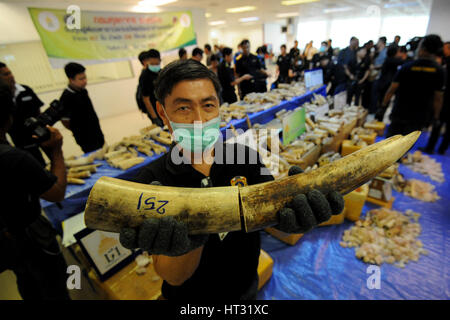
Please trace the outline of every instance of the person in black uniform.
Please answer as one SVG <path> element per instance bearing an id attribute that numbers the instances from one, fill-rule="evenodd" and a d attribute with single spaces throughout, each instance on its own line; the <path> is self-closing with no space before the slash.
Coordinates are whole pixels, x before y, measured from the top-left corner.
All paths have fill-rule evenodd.
<path id="1" fill-rule="evenodd" d="M 304 75 L 305 67 L 303 60 L 299 54 L 292 62 L 289 68 L 288 72 L 289 80 L 288 78 L 289 83 L 301 81 Z"/>
<path id="2" fill-rule="evenodd" d="M 431 134 L 426 147 L 422 149 L 425 153 L 432 154 L 434 153 L 434 149 L 438 141 L 443 126 L 445 123 L 445 132 L 441 143 L 438 149 L 438 153 L 442 155 L 446 152 L 449 146 L 450 142 L 450 85 L 449 81 L 450 73 L 450 42 L 446 42 L 444 46 L 442 64 L 443 64 L 446 72 L 446 81 L 443 102 L 444 100 L 442 109 L 440 113 L 440 119 L 434 123 Z"/>
<path id="3" fill-rule="evenodd" d="M 85 68 L 81 65 L 77 63 L 68 63 L 65 67 L 65 72 L 69 80 L 68 86 L 63 92 L 60 98 L 60 102 L 63 110 L 63 115 L 61 120 L 63 124 L 67 129 L 71 130 L 77 143 L 85 154 L 103 147 L 105 141 L 98 118 L 88 94 L 88 92 L 85 88 L 87 84 L 87 78 L 85 72 Z"/>
<path id="4" fill-rule="evenodd" d="M 443 93 L 445 81 L 445 76 L 443 68 L 436 63 L 436 55 L 442 49 L 443 45 L 441 38 L 436 35 L 428 35 L 421 40 L 418 51 L 418 59 L 404 64 L 394 77 L 393 81 L 385 96 L 381 107 L 376 114 L 376 119 L 382 121 L 384 114 L 393 95 L 396 94 L 396 98 L 394 104 L 391 114 L 391 123 L 388 129 L 387 136 L 388 137 L 398 134 L 404 135 L 416 130 L 420 130 L 429 125 L 433 121 L 438 121 L 443 102 Z"/>
<path id="5" fill-rule="evenodd" d="M 175 142 L 169 153 L 141 169 L 134 181 L 139 183 L 192 188 L 230 186 L 232 179 L 237 176 L 245 177 L 249 185 L 274 180 L 268 169 L 264 167 L 256 151 L 242 145 L 234 144 L 226 144 L 218 140 L 220 133 L 219 97 L 220 85 L 216 75 L 201 64 L 192 60 L 172 62 L 162 70 L 156 83 L 157 111 L 171 132 L 184 131 L 182 139 Z M 258 285 L 257 269 L 260 249 L 260 232 L 235 231 L 222 234 L 212 234 L 188 235 L 187 225 L 169 216 L 146 219 L 138 228 L 123 228 L 120 232 L 120 242 L 127 248 L 140 248 L 152 254 L 155 271 L 163 278 L 162 293 L 163 297 L 170 300 L 186 300 L 255 299 Z M 295 197 L 291 207 L 280 210 L 278 228 L 289 233 L 300 233 L 309 230 L 322 220 L 331 218 L 331 212 L 340 212 L 343 207 L 343 197 L 335 192 L 326 196 L 316 190 L 304 195 L 299 195 Z M 208 145 L 203 142 L 211 136 L 193 135 L 194 122 L 200 122 L 203 130 L 216 132 L 216 139 L 208 140 Z M 294 166 L 289 174 L 299 173 L 299 168 Z M 200 148 L 191 148 L 191 138 Z"/>
<path id="6" fill-rule="evenodd" d="M 142 98 L 142 90 L 141 86 L 143 79 L 144 71 L 147 69 L 149 61 L 149 53 L 148 51 L 144 51 L 139 54 L 138 58 L 143 68 L 140 75 L 138 84 L 136 92 L 136 100 L 138 107 L 140 111 L 148 116 L 149 116 L 144 102 Z"/>
<path id="7" fill-rule="evenodd" d="M 16 147 L 27 151 L 44 167 L 45 163 L 39 147 L 31 137 L 31 133 L 27 131 L 24 125 L 26 119 L 33 117 L 37 117 L 40 113 L 40 109 L 44 104 L 38 97 L 30 87 L 16 83 L 14 76 L 6 64 L 0 62 L 0 78 L 7 84 L 13 95 L 13 99 L 15 106 L 13 114 L 13 124 L 8 132 Z"/>
<path id="8" fill-rule="evenodd" d="M 389 88 L 393 79 L 399 68 L 404 62 L 399 56 L 400 48 L 394 45 L 389 45 L 387 52 L 387 57 L 382 66 L 381 71 L 380 77 L 376 86 L 378 90 L 378 98 L 379 96 L 378 107 L 381 106 L 385 95 Z"/>
<path id="9" fill-rule="evenodd" d="M 156 79 L 160 70 L 161 59 L 159 51 L 154 49 L 150 49 L 147 54 L 148 61 L 147 68 L 143 71 L 139 80 L 139 85 L 141 92 L 141 98 L 145 106 L 147 116 L 148 116 L 152 123 L 162 127 L 163 125 L 162 121 L 158 115 L 156 111 L 156 100 L 154 92 L 154 82 Z"/>
<path id="10" fill-rule="evenodd" d="M 252 79 L 252 75 L 246 74 L 241 77 L 236 79 L 234 73 L 234 69 L 230 67 L 233 59 L 232 52 L 232 48 L 227 47 L 222 50 L 224 58 L 218 69 L 218 76 L 222 89 L 221 93 L 222 101 L 231 104 L 237 101 L 237 97 L 235 91 L 235 85 L 237 85 L 243 81 Z"/>
<path id="11" fill-rule="evenodd" d="M 0 273 L 6 270 L 12 270 L 16 276 L 19 293 L 24 300 L 70 300 L 66 287 L 67 273 L 67 265 L 61 253 L 59 245 L 56 239 L 56 232 L 45 218 L 41 215 L 40 198 L 53 202 L 58 202 L 64 199 L 66 184 L 66 174 L 62 149 L 62 137 L 57 129 L 48 127 L 51 134 L 50 139 L 40 144 L 51 160 L 51 172 L 46 171 L 37 160 L 27 152 L 9 145 L 6 139 L 6 133 L 13 123 L 13 109 L 15 108 L 9 88 L 5 84 L 0 84 L 0 173 L 2 186 L 0 194 L 0 202 L 2 206 L 0 213 Z"/>
<path id="12" fill-rule="evenodd" d="M 269 76 L 266 70 L 262 67 L 261 63 L 258 58 L 254 55 L 250 53 L 250 44 L 249 40 L 244 40 L 240 43 L 243 51 L 242 54 L 237 57 L 236 60 L 235 70 L 237 75 L 240 77 L 246 74 L 249 74 L 253 76 L 253 78 L 249 80 L 242 81 L 240 84 L 240 95 L 241 101 L 248 93 L 257 92 L 267 92 L 266 78 Z"/>
<path id="13" fill-rule="evenodd" d="M 354 77 L 350 82 L 348 86 L 347 103 L 349 105 L 351 105 L 353 97 L 355 98 L 354 104 L 358 106 L 360 105 L 360 98 L 366 81 L 369 75 L 370 71 L 370 62 L 366 59 L 367 51 L 364 47 L 359 47 L 356 52 L 356 60 L 348 65 L 348 70 Z"/>
<path id="14" fill-rule="evenodd" d="M 295 60 L 296 58 L 300 56 L 300 49 L 298 47 L 298 42 L 296 39 L 294 42 L 294 47 L 291 48 L 289 54 L 291 60 Z"/>
<path id="15" fill-rule="evenodd" d="M 286 49 L 286 45 L 282 44 L 280 48 L 281 49 L 281 53 L 277 60 L 276 64 L 277 62 L 278 77 L 276 81 L 276 86 L 281 83 L 289 83 L 289 70 L 291 66 L 291 59 L 289 55 L 287 54 Z"/>

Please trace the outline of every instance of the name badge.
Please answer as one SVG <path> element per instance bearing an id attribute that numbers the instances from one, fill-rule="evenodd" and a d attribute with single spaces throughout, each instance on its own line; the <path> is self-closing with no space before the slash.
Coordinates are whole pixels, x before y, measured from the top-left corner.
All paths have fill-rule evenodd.
<path id="1" fill-rule="evenodd" d="M 223 239 L 227 236 L 228 232 L 223 232 L 225 233 L 220 233 L 218 234 L 221 241 L 223 241 Z"/>

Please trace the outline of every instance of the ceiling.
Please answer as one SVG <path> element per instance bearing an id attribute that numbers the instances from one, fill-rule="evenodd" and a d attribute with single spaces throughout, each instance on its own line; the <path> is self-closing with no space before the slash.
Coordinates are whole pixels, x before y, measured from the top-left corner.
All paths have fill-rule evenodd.
<path id="1" fill-rule="evenodd" d="M 277 14 L 297 12 L 300 19 L 322 19 L 360 15 L 366 15 L 381 14 L 382 16 L 391 15 L 426 15 L 430 12 L 432 0 L 321 0 L 314 2 L 287 6 L 281 5 L 281 0 L 178 0 L 178 1 L 159 7 L 164 10 L 175 10 L 178 8 L 195 8 L 204 9 L 210 16 L 207 17 L 208 22 L 218 21 L 222 20 L 227 23 L 223 26 L 239 24 L 245 25 L 252 24 L 239 22 L 240 18 L 257 17 L 260 19 L 256 23 L 271 22 L 285 18 L 278 18 Z M 89 3 L 104 4 L 104 11 L 108 10 L 108 4 L 115 5 L 137 5 L 140 0 L 61 0 L 52 2 L 75 4 L 82 6 L 83 3 Z M 243 7 L 241 6 L 255 6 L 257 10 L 241 13 L 226 13 L 227 8 Z M 15 0 L 0 0 L 4 2 L 25 3 L 35 3 L 39 6 L 43 1 L 35 0 L 29 0 L 25 1 Z M 339 8 L 347 8 L 346 12 L 325 12 Z"/>

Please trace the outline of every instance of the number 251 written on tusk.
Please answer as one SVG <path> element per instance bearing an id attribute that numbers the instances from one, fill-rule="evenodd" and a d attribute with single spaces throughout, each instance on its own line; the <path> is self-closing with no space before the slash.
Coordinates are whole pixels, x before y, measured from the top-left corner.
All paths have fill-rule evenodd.
<path id="1" fill-rule="evenodd" d="M 143 209 L 144 210 L 156 210 L 156 212 L 160 214 L 164 214 L 166 209 L 162 208 L 170 201 L 166 200 L 156 200 L 156 197 L 143 197 L 144 193 L 141 193 L 139 197 L 138 203 L 137 206 L 137 210 Z M 155 202 L 162 204 L 158 207 L 156 207 Z"/>

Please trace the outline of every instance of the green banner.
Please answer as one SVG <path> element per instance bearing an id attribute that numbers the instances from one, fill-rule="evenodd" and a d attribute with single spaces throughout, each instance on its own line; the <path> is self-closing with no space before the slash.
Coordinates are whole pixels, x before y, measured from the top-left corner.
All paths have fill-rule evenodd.
<path id="1" fill-rule="evenodd" d="M 295 111 L 283 118 L 282 124 L 283 126 L 283 145 L 287 145 L 298 138 L 302 134 L 306 131 L 305 119 L 306 115 L 305 108 L 300 109 Z"/>
<path id="2" fill-rule="evenodd" d="M 165 12 L 154 14 L 149 14 L 122 12 L 106 12 L 82 11 L 77 15 L 68 14 L 65 10 L 53 9 L 29 8 L 30 15 L 49 58 L 68 60 L 67 59 L 97 63 L 123 60 L 136 57 L 141 51 L 155 48 L 161 52 L 165 52 L 186 46 L 196 44 L 196 39 L 191 12 L 187 11 L 179 12 Z"/>

